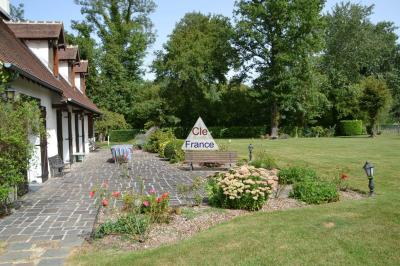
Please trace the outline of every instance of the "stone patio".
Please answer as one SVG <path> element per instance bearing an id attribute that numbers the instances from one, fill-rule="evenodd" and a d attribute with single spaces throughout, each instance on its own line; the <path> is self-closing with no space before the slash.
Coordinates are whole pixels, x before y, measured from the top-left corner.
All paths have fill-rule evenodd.
<path id="1" fill-rule="evenodd" d="M 132 162 L 122 166 L 109 162 L 111 157 L 109 150 L 100 150 L 87 156 L 83 163 L 74 164 L 70 172 L 63 177 L 50 179 L 22 198 L 22 206 L 11 215 L 0 220 L 0 241 L 6 242 L 6 251 L 0 255 L 0 265 L 63 265 L 70 252 L 74 247 L 78 247 L 83 243 L 84 239 L 90 236 L 95 222 L 98 210 L 94 200 L 89 199 L 89 192 L 94 186 L 99 185 L 104 181 L 108 181 L 111 191 L 124 191 L 134 189 L 138 192 L 142 179 L 146 191 L 152 187 L 158 192 L 170 192 L 171 205 L 179 205 L 181 201 L 178 196 L 176 190 L 177 185 L 181 183 L 190 183 L 195 176 L 205 176 L 213 173 L 209 171 L 193 171 L 181 170 L 154 155 L 140 151 L 134 151 Z"/>

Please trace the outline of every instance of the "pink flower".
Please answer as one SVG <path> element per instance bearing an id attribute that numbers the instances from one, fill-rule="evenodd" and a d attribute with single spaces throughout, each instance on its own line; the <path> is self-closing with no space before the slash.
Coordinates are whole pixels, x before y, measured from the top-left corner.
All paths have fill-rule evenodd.
<path id="1" fill-rule="evenodd" d="M 89 193 L 90 199 L 93 199 L 95 194 L 95 191 L 90 191 Z"/>
<path id="2" fill-rule="evenodd" d="M 149 201 L 145 200 L 147 201 L 143 201 L 143 205 L 146 207 L 149 207 L 150 204 Z"/>
<path id="3" fill-rule="evenodd" d="M 155 194 L 156 192 L 157 191 L 153 188 L 149 189 L 148 193 L 149 191 L 149 194 Z"/>
<path id="4" fill-rule="evenodd" d="M 121 196 L 121 192 L 117 191 L 113 192 L 112 191 L 112 196 L 115 198 L 119 198 Z"/>

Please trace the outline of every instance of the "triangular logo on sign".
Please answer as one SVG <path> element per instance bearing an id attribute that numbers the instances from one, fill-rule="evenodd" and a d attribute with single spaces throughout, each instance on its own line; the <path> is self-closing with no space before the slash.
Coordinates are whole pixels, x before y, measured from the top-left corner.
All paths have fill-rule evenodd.
<path id="1" fill-rule="evenodd" d="M 182 146 L 183 151 L 184 150 L 219 150 L 219 148 L 217 144 L 212 137 L 206 126 L 200 116 L 197 121 L 191 130 L 187 138 Z"/>

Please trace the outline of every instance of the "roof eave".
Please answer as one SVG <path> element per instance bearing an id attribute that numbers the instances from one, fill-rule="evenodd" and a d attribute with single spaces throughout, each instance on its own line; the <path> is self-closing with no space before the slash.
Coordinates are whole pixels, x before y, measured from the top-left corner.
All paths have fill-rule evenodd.
<path id="1" fill-rule="evenodd" d="M 77 105 L 85 109 L 100 115 L 103 114 L 100 111 L 96 110 L 85 105 L 80 103 L 77 101 L 71 98 L 69 98 L 68 97 L 67 102 L 73 103 L 71 104 Z"/>
<path id="2" fill-rule="evenodd" d="M 27 72 L 14 64 L 5 62 L 4 66 L 19 73 L 21 75 L 43 86 L 55 92 L 62 94 L 63 92 L 62 90 L 49 84 L 46 82 Z M 9 66 L 6 66 L 7 65 Z"/>

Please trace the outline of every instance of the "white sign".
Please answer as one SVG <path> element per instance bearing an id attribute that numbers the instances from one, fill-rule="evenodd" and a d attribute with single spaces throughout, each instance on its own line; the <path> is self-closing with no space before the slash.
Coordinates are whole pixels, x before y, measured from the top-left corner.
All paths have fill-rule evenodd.
<path id="1" fill-rule="evenodd" d="M 200 116 L 190 132 L 182 147 L 183 150 L 219 150 L 218 146 L 212 137 L 210 132 L 208 130 Z"/>

